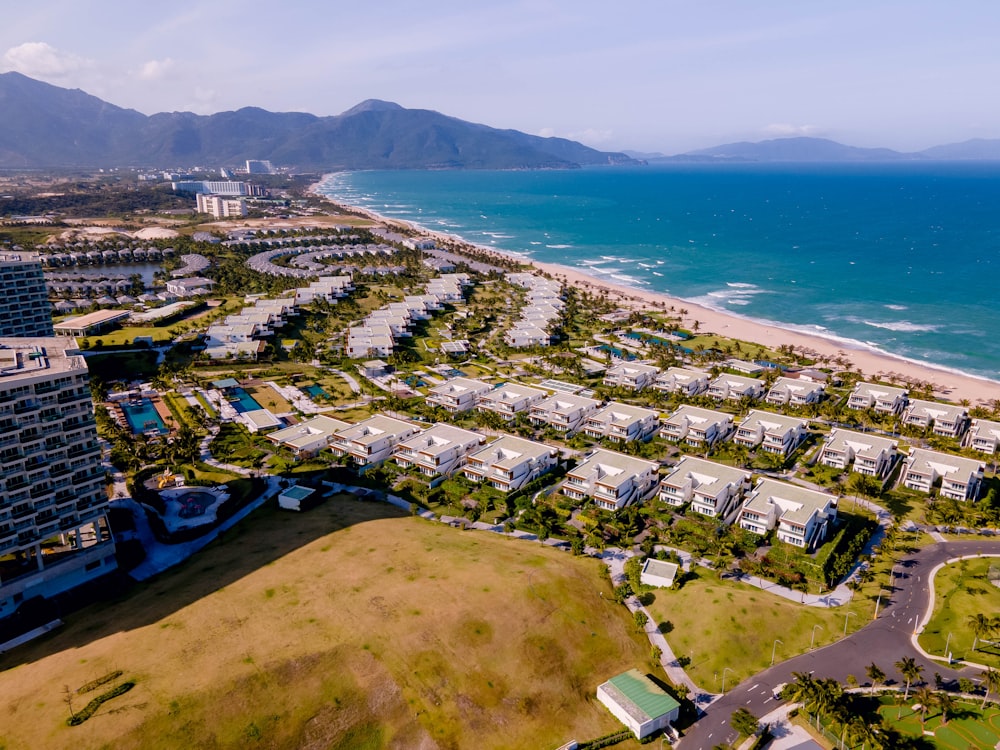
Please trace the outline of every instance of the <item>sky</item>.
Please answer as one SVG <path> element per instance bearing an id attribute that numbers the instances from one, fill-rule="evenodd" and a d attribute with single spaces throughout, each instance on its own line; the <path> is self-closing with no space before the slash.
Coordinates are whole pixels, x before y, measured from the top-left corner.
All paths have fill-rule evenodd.
<path id="1" fill-rule="evenodd" d="M 79 88 L 112 103 L 146 113 L 186 110 L 206 114 L 249 106 L 333 116 L 368 98 L 382 99 L 497 127 L 571 138 L 600 149 L 674 153 L 735 141 L 802 135 L 831 138 L 850 145 L 914 150 L 972 138 L 1000 138 L 1000 4 L 992 0 L 898 0 L 807 2 L 800 0 L 623 0 L 597 3 L 590 0 L 380 0 L 376 2 L 223 0 L 159 3 L 112 0 L 32 0 L 5 14 L 0 29 L 0 72 L 16 71 L 61 87 Z"/>

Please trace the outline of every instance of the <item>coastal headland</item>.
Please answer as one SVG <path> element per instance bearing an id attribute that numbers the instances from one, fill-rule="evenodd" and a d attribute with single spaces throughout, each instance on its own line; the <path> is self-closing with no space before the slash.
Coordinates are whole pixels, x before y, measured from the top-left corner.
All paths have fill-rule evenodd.
<path id="1" fill-rule="evenodd" d="M 987 405 L 1000 398 L 1000 382 L 894 356 L 880 351 L 847 345 L 846 343 L 739 316 L 729 314 L 659 292 L 651 292 L 589 275 L 576 268 L 559 264 L 539 262 L 519 255 L 504 253 L 493 248 L 475 244 L 454 235 L 433 231 L 414 223 L 384 216 L 370 210 L 337 202 L 317 190 L 321 183 L 315 183 L 309 191 L 346 211 L 365 216 L 374 223 L 431 237 L 443 245 L 488 254 L 508 261 L 513 260 L 594 294 L 604 294 L 624 309 L 663 312 L 677 315 L 681 310 L 683 322 L 690 326 L 697 320 L 700 332 L 710 331 L 720 336 L 759 344 L 772 349 L 789 345 L 818 359 L 841 362 L 840 368 L 860 371 L 866 378 L 916 386 L 930 386 L 937 398 L 957 403 L 968 402 L 970 406 Z"/>

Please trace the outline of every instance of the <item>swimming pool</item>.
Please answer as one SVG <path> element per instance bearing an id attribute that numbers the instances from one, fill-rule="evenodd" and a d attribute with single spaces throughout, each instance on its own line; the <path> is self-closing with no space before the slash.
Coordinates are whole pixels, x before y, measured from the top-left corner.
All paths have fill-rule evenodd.
<path id="1" fill-rule="evenodd" d="M 150 399 L 144 398 L 137 401 L 122 401 L 120 406 L 124 415 L 133 434 L 142 434 L 155 430 L 159 435 L 169 432 Z"/>
<path id="2" fill-rule="evenodd" d="M 326 398 L 330 396 L 318 383 L 302 387 L 303 391 L 313 398 L 317 398 L 321 397 Z"/>
<path id="3" fill-rule="evenodd" d="M 231 404 L 238 413 L 243 413 L 251 411 L 259 410 L 263 408 L 243 389 L 239 387 L 234 387 L 227 390 L 227 395 Z"/>
<path id="4" fill-rule="evenodd" d="M 597 347 L 599 351 L 611 353 L 614 357 L 628 361 L 636 359 L 635 355 L 629 352 L 606 344 L 603 344 Z"/>

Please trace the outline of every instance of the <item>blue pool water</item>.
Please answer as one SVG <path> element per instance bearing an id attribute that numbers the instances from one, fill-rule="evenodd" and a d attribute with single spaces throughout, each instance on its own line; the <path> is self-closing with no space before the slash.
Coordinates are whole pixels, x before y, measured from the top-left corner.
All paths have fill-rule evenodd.
<path id="1" fill-rule="evenodd" d="M 301 389 L 310 396 L 314 398 L 321 397 L 328 397 L 327 392 L 322 387 L 317 384 L 314 384 L 305 386 Z"/>
<path id="2" fill-rule="evenodd" d="M 251 411 L 259 410 L 263 408 L 242 388 L 235 387 L 228 390 L 227 393 L 231 404 L 239 414 Z"/>
<path id="3" fill-rule="evenodd" d="M 604 352 L 610 352 L 615 357 L 628 361 L 636 359 L 635 355 L 627 351 L 604 344 L 597 347 L 598 350 Z"/>
<path id="4" fill-rule="evenodd" d="M 120 406 L 133 434 L 143 434 L 154 429 L 160 434 L 164 434 L 168 431 L 162 419 L 149 399 L 142 399 L 137 402 L 122 402 Z"/>

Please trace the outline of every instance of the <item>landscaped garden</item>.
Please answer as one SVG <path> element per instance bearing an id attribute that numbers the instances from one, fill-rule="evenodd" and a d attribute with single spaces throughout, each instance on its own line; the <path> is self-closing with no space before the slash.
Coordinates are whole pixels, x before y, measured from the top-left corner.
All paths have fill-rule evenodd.
<path id="1" fill-rule="evenodd" d="M 935 577 L 935 607 L 931 618 L 920 635 L 919 642 L 926 652 L 946 658 L 949 651 L 954 658 L 981 664 L 1000 669 L 1000 577 L 1000 558 L 985 557 L 965 560 L 943 567 Z"/>

